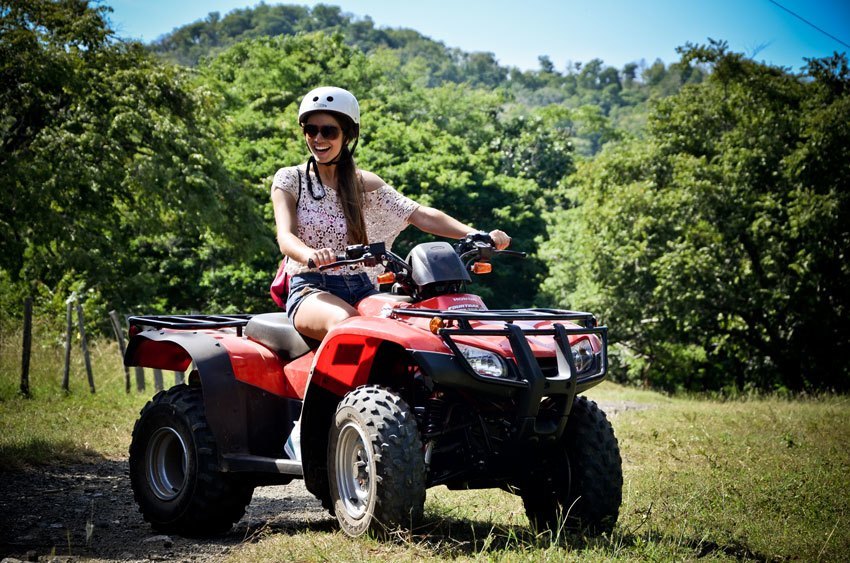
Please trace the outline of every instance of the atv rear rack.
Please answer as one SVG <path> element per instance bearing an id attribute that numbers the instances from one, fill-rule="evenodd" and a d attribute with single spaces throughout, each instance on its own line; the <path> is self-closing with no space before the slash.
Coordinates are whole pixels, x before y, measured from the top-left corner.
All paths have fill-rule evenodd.
<path id="1" fill-rule="evenodd" d="M 221 315 L 165 315 L 143 316 L 129 316 L 128 321 L 131 328 L 135 327 L 137 331 L 147 327 L 178 330 L 210 330 L 224 328 L 237 328 L 237 336 L 241 336 L 242 328 L 246 325 L 253 315 L 249 314 L 223 314 Z"/>

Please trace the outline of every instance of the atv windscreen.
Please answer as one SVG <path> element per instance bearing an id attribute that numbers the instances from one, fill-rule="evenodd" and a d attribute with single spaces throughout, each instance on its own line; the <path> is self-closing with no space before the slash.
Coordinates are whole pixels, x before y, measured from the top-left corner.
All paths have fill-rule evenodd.
<path id="1" fill-rule="evenodd" d="M 407 258 L 412 270 L 412 278 L 415 284 L 423 287 L 432 284 L 459 283 L 472 281 L 459 257 L 451 245 L 445 242 L 433 242 L 420 244 L 413 248 Z"/>

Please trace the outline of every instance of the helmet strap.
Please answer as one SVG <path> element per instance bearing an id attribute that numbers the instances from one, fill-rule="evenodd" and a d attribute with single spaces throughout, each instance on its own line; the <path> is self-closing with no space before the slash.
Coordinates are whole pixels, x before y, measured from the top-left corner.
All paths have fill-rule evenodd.
<path id="1" fill-rule="evenodd" d="M 307 162 L 307 172 L 306 176 L 307 180 L 308 190 L 312 198 L 317 201 L 323 199 L 326 194 L 325 188 L 322 182 L 318 167 L 318 163 L 312 155 Z M 313 184 L 310 173 L 310 167 L 313 164 L 315 176 L 318 182 L 317 190 L 314 190 Z"/>

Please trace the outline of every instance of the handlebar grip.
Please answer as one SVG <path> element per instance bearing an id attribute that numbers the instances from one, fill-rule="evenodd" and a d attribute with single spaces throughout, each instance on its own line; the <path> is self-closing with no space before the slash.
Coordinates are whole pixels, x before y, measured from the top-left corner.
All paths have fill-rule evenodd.
<path id="1" fill-rule="evenodd" d="M 483 242 L 491 245 L 495 245 L 492 239 L 488 232 L 482 231 L 477 232 L 468 234 L 467 237 L 470 241 L 477 242 Z"/>
<path id="2" fill-rule="evenodd" d="M 312 269 L 318 267 L 320 270 L 326 267 L 328 265 L 318 266 L 311 257 L 307 262 L 307 266 Z M 347 259 L 347 258 L 345 253 L 338 253 L 335 257 L 335 262 L 343 261 Z"/>

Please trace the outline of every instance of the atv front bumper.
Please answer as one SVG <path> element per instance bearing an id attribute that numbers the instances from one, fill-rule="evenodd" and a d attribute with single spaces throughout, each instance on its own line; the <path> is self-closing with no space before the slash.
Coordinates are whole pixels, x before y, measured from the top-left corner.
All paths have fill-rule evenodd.
<path id="1" fill-rule="evenodd" d="M 607 349 L 607 326 L 596 326 L 595 318 L 589 313 L 548 309 L 537 309 L 501 311 L 447 311 L 399 309 L 395 313 L 404 316 L 431 317 L 439 316 L 443 321 L 454 321 L 454 328 L 442 328 L 437 331 L 453 354 L 416 351 L 411 352 L 424 374 L 437 384 L 469 391 L 496 399 L 510 400 L 515 406 L 515 439 L 519 441 L 560 438 L 576 395 L 601 382 L 606 377 L 608 368 Z M 478 374 L 466 360 L 455 342 L 456 336 L 500 336 L 508 338 L 515 361 L 508 363 L 509 377 L 489 377 Z M 570 338 L 582 335 L 597 335 L 600 345 L 589 366 L 578 373 L 571 348 Z M 526 335 L 552 335 L 556 346 L 556 357 L 554 361 L 535 358 Z M 513 322 L 522 320 L 544 321 L 551 322 L 551 328 L 523 328 Z M 492 324 L 472 326 L 473 321 L 504 321 L 501 329 Z M 545 412 L 541 412 L 541 404 L 548 399 Z M 556 321 L 567 321 L 571 324 L 569 328 Z"/>

